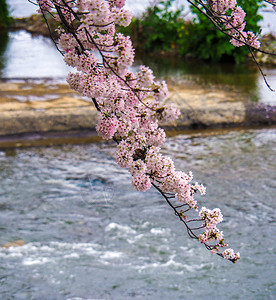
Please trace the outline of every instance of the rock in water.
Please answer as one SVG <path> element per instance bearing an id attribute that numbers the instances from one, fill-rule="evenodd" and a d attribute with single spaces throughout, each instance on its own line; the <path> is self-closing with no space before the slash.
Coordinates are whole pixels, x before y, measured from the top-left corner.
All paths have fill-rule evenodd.
<path id="1" fill-rule="evenodd" d="M 25 245 L 26 243 L 25 241 L 21 240 L 15 240 L 17 241 L 10 242 L 5 244 L 1 246 L 0 247 L 5 248 L 15 247 L 19 247 Z"/>

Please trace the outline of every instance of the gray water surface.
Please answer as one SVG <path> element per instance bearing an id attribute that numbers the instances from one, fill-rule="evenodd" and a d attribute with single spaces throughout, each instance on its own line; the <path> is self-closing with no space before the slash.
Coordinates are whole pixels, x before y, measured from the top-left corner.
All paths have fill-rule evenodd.
<path id="1" fill-rule="evenodd" d="M 23 79 L 30 78 L 36 78 L 34 79 L 42 78 L 63 79 L 64 83 L 67 75 L 70 70 L 70 68 L 64 63 L 62 55 L 58 52 L 51 39 L 41 36 L 33 36 L 27 32 L 22 30 L 15 32 L 8 32 L 9 40 L 5 51 L 0 58 L 4 67 L 0 71 L 0 77 L 12 79 L 17 78 Z"/>
<path id="2" fill-rule="evenodd" d="M 205 184 L 207 188 L 207 196 L 198 199 L 201 204 L 210 208 L 221 207 L 225 220 L 220 227 L 231 246 L 241 253 L 241 260 L 235 265 L 209 253 L 197 242 L 189 239 L 183 227 L 161 197 L 153 190 L 143 193 L 133 191 L 127 171 L 118 167 L 112 157 L 114 149 L 112 143 L 97 143 L 88 145 L 19 149 L 0 152 L 0 244 L 22 238 L 27 244 L 19 248 L 0 249 L 0 281 L 1 299 L 196 299 L 276 299 L 275 275 L 276 252 L 275 247 L 275 169 L 276 129 L 234 131 L 205 136 L 201 134 L 179 135 L 168 139 L 164 152 L 175 159 L 178 168 L 185 171 L 193 170 L 196 180 Z"/>

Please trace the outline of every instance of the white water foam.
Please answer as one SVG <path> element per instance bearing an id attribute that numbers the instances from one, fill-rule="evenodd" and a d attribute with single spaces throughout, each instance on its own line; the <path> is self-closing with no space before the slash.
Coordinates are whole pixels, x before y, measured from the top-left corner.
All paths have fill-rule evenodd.
<path id="1" fill-rule="evenodd" d="M 118 231 L 122 233 L 131 234 L 136 234 L 136 231 L 134 230 L 130 227 L 126 225 L 122 225 L 115 223 L 110 223 L 110 224 L 106 226 L 105 231 L 107 232 L 111 231 L 115 230 L 113 231 Z"/>

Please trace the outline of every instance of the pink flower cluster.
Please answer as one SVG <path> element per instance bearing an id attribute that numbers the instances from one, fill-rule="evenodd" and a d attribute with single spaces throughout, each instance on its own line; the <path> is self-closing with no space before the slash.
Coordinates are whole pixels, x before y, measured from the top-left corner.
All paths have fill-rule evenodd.
<path id="1" fill-rule="evenodd" d="M 229 34 L 233 37 L 230 41 L 234 46 L 239 47 L 247 44 L 252 47 L 257 49 L 260 47 L 260 43 L 254 33 L 249 31 L 248 32 L 244 31 L 245 25 L 246 24 L 245 19 L 246 14 L 242 8 L 238 6 L 236 0 L 207 0 L 208 3 L 215 17 L 219 18 L 224 25 L 225 29 L 227 29 Z"/>
<path id="2" fill-rule="evenodd" d="M 209 243 L 210 241 L 214 241 L 216 242 L 214 246 L 213 247 L 212 252 L 216 253 L 219 249 L 219 247 L 227 246 L 228 245 L 224 243 L 223 233 L 215 226 L 219 223 L 223 221 L 223 216 L 219 208 L 216 208 L 212 210 L 210 210 L 204 207 L 202 207 L 201 211 L 200 209 L 199 215 L 204 221 L 205 232 L 199 236 L 199 240 L 203 243 Z"/>
<path id="3" fill-rule="evenodd" d="M 64 54 L 64 61 L 77 70 L 68 74 L 67 80 L 71 88 L 88 97 L 92 98 L 98 110 L 98 122 L 96 128 L 99 135 L 105 139 L 115 139 L 118 143 L 115 155 L 117 163 L 122 167 L 128 169 L 132 176 L 132 184 L 139 191 L 147 191 L 153 184 L 163 195 L 168 194 L 190 209 L 197 209 L 196 193 L 205 194 L 205 187 L 197 183 L 192 184 L 193 176 L 191 172 L 187 174 L 176 170 L 173 160 L 169 157 L 162 154 L 160 148 L 165 141 L 166 137 L 165 131 L 159 127 L 159 122 L 169 122 L 175 120 L 180 113 L 176 106 L 164 104 L 164 101 L 168 94 L 167 83 L 155 80 L 152 70 L 142 65 L 136 73 L 131 72 L 129 68 L 132 64 L 134 59 L 134 51 L 130 39 L 115 31 L 115 25 L 127 26 L 131 20 L 131 14 L 123 8 L 125 0 L 79 0 L 75 1 L 57 0 L 38 0 L 39 7 L 44 12 L 56 7 L 57 12 L 66 29 L 60 29 L 59 47 Z M 215 226 L 222 221 L 222 215 L 219 209 L 209 210 L 203 207 L 199 214 L 207 230 L 197 238 L 205 244 L 211 241 L 219 241 L 216 245 L 211 247 L 212 250 L 225 246 L 223 242 L 223 234 Z M 224 13 L 226 9 L 235 7 L 235 1 L 217 1 L 216 6 L 212 6 L 217 13 Z"/>
<path id="4" fill-rule="evenodd" d="M 236 4 L 236 0 L 219 0 L 215 1 L 209 1 L 209 4 L 213 11 L 214 11 L 219 14 L 225 14 L 228 9 L 234 9 L 237 3 Z"/>
<path id="5" fill-rule="evenodd" d="M 217 224 L 222 222 L 223 220 L 223 216 L 220 209 L 218 208 L 216 208 L 212 210 L 207 209 L 206 207 L 202 207 L 199 213 L 199 215 L 205 222 L 206 228 L 207 230 L 214 229 Z"/>
<path id="6" fill-rule="evenodd" d="M 224 258 L 228 260 L 230 260 L 235 263 L 239 258 L 240 260 L 240 254 L 239 252 L 235 253 L 233 249 L 230 248 L 225 250 L 222 253 L 223 258 Z"/>
<path id="7" fill-rule="evenodd" d="M 52 1 L 50 0 L 37 0 L 37 2 L 39 6 L 41 11 L 48 11 L 52 9 L 53 7 Z"/>

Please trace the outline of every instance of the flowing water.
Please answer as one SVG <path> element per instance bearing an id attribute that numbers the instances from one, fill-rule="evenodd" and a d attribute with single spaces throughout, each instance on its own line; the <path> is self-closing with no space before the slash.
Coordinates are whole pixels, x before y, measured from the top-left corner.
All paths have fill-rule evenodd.
<path id="1" fill-rule="evenodd" d="M 221 207 L 225 220 L 220 226 L 232 247 L 241 253 L 241 260 L 235 265 L 207 251 L 197 242 L 189 239 L 183 227 L 161 197 L 153 190 L 144 193 L 133 191 L 127 171 L 118 167 L 113 158 L 113 144 L 107 143 L 54 147 L 9 150 L 0 152 L 0 245 L 20 238 L 28 244 L 17 248 L 0 249 L 0 283 L 1 299 L 148 299 L 276 299 L 275 270 L 276 253 L 275 248 L 275 165 L 276 129 L 219 132 L 204 134 L 181 134 L 168 139 L 164 152 L 174 158 L 179 169 L 194 172 L 195 179 L 205 184 L 207 188 L 207 196 L 199 198 L 200 204 L 210 208 Z"/>

